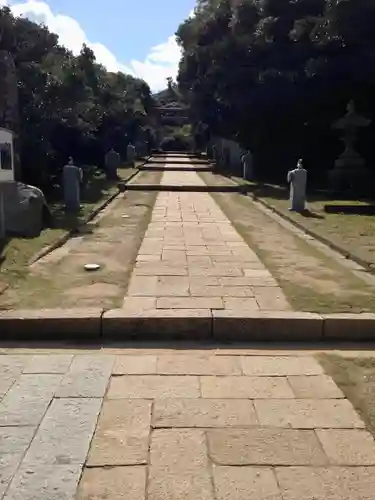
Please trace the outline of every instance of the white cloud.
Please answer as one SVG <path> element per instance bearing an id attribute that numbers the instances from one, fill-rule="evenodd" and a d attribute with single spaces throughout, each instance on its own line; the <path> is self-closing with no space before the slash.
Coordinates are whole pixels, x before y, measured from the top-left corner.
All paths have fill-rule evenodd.
<path id="1" fill-rule="evenodd" d="M 46 2 L 39 0 L 27 0 L 23 2 L 16 1 L 11 4 L 12 12 L 17 16 L 24 16 L 36 22 L 45 24 L 51 31 L 59 35 L 59 42 L 76 54 L 80 51 L 83 43 L 87 44 L 95 53 L 98 62 L 102 64 L 110 71 L 122 71 L 144 79 L 154 92 L 166 87 L 166 77 L 176 77 L 181 53 L 174 36 L 169 37 L 167 41 L 151 48 L 150 52 L 144 61 L 135 60 L 125 63 L 119 61 L 113 53 L 103 44 L 89 40 L 80 24 L 70 16 L 54 13 Z M 9 5 L 9 0 L 0 0 L 0 5 Z"/>

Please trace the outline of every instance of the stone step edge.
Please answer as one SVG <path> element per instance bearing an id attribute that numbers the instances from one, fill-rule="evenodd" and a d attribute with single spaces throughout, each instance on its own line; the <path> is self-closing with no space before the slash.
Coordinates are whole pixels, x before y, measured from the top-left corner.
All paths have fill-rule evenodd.
<path id="1" fill-rule="evenodd" d="M 189 166 L 183 167 L 185 166 L 178 167 L 166 165 L 155 166 L 152 162 L 149 164 L 147 164 L 141 168 L 141 172 L 153 171 L 172 172 L 193 172 L 197 173 L 202 172 L 212 172 L 212 168 L 209 166 L 196 167 L 194 166 Z"/>
<path id="2" fill-rule="evenodd" d="M 128 191 L 161 191 L 184 192 L 242 192 L 244 193 L 248 191 L 248 186 L 236 185 L 207 185 L 199 185 L 195 186 L 183 185 L 171 185 L 149 184 L 127 184 L 124 189 Z"/>
<path id="3" fill-rule="evenodd" d="M 156 341 L 171 340 L 252 341 L 296 341 L 300 342 L 321 341 L 375 341 L 375 314 L 366 313 L 356 314 L 323 314 L 299 312 L 260 311 L 254 312 L 201 309 L 187 310 L 179 309 L 138 311 L 122 309 L 103 310 L 97 307 L 87 309 L 52 309 L 0 311 L 0 341 L 72 341 L 76 343 L 91 341 L 132 340 L 151 340 Z"/>

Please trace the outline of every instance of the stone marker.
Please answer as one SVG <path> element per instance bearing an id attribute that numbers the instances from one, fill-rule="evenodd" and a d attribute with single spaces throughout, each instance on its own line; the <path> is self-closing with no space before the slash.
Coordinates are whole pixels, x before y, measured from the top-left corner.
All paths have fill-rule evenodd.
<path id="1" fill-rule="evenodd" d="M 212 147 L 212 156 L 213 160 L 217 162 L 218 160 L 218 149 L 216 144 L 213 144 Z"/>
<path id="2" fill-rule="evenodd" d="M 120 156 L 113 148 L 106 154 L 105 159 L 106 174 L 108 179 L 113 180 L 117 179 L 117 170 L 119 167 L 121 159 L 120 160 Z"/>
<path id="3" fill-rule="evenodd" d="M 254 176 L 253 165 L 253 157 L 250 151 L 246 151 L 241 157 L 241 159 L 243 167 L 243 179 L 246 180 L 253 180 Z"/>
<path id="4" fill-rule="evenodd" d="M 136 150 L 134 146 L 130 143 L 127 147 L 127 162 L 133 164 L 134 164 L 136 155 Z"/>
<path id="5" fill-rule="evenodd" d="M 213 145 L 211 141 L 210 140 L 207 144 L 206 148 L 207 156 L 210 159 L 214 158 L 213 157 Z"/>
<path id="6" fill-rule="evenodd" d="M 290 196 L 291 206 L 288 210 L 300 212 L 305 211 L 306 195 L 307 171 L 303 167 L 303 161 L 304 160 L 300 159 L 297 164 L 297 168 L 293 170 L 288 172 L 287 180 L 290 185 Z"/>
<path id="7" fill-rule="evenodd" d="M 82 169 L 78 167 L 74 164 L 73 158 L 70 158 L 68 164 L 64 166 L 63 171 L 63 178 L 64 198 L 65 206 L 67 211 L 77 212 L 80 208 L 80 185 L 82 181 L 83 176 Z"/>

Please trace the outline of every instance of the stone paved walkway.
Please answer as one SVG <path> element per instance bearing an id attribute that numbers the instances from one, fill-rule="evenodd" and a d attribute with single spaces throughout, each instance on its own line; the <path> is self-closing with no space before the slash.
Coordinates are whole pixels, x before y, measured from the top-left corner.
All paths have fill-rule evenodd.
<path id="1" fill-rule="evenodd" d="M 250 249 L 209 194 L 200 192 L 161 192 L 158 196 L 152 215 L 152 219 L 140 249 L 123 307 L 135 310 L 166 309 L 213 310 L 217 309 L 244 310 L 286 310 L 291 309 L 284 294 L 273 277 L 260 261 L 256 254 Z M 200 186 L 205 184 L 195 171 L 165 171 L 161 185 L 177 185 Z"/>
<path id="2" fill-rule="evenodd" d="M 40 355 L 9 354 L 0 356 L 0 498 L 7 500 L 306 500 L 373 500 L 375 488 L 375 443 L 351 405 L 313 357 L 280 354 L 271 356 L 261 351 L 254 355 L 231 355 L 226 351 L 167 351 L 161 354 L 150 351 L 109 351 L 97 354 L 48 353 Z"/>

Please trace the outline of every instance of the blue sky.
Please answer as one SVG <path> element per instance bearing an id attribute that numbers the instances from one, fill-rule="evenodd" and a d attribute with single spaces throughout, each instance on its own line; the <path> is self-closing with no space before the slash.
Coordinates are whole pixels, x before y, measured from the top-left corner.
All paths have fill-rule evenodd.
<path id="1" fill-rule="evenodd" d="M 112 71 L 120 70 L 131 73 L 145 79 L 155 91 L 165 87 L 165 79 L 169 76 L 175 77 L 180 53 L 173 36 L 180 22 L 187 18 L 194 7 L 196 0 L 46 0 L 0 0 L 0 5 L 8 4 L 16 15 L 22 15 L 45 24 L 60 36 L 60 42 L 75 52 L 79 51 L 83 43 L 87 43 L 95 51 L 98 61 Z"/>

